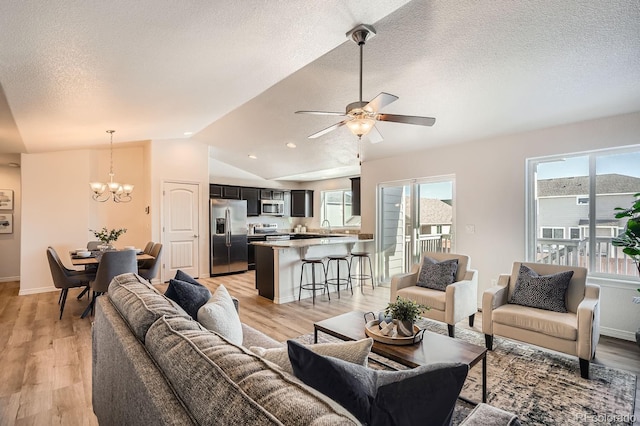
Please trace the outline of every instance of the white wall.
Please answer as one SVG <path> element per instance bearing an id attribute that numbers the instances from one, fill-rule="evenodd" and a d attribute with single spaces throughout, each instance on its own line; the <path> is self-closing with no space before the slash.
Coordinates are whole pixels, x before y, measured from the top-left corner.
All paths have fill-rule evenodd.
<path id="1" fill-rule="evenodd" d="M 9 214 L 13 214 L 13 234 L 0 234 L 0 282 L 13 281 L 19 280 L 20 272 L 20 260 L 21 222 L 21 214 L 22 196 L 20 178 L 20 168 L 11 167 L 2 165 L 0 168 L 0 189 L 13 191 L 13 195 L 14 201 L 13 210 L 1 210 L 0 215 Z M 6 155 L 2 157 L 2 163 L 10 162 L 20 163 L 19 155 L 8 156 Z"/>
<path id="2" fill-rule="evenodd" d="M 199 226 L 199 266 L 200 276 L 209 277 L 209 271 L 209 185 L 208 160 L 208 145 L 186 139 L 178 139 L 174 140 L 155 140 L 151 142 L 150 153 L 151 203 L 151 227 L 152 241 L 161 241 L 162 233 L 162 189 L 165 182 L 199 183 L 200 187 L 200 198 L 201 204 Z M 164 281 L 174 277 L 164 276 L 164 268 L 161 268 L 160 278 Z"/>
<path id="3" fill-rule="evenodd" d="M 394 158 L 363 162 L 361 176 L 362 232 L 375 232 L 375 211 L 376 185 L 381 182 L 450 174 L 456 175 L 456 247 L 458 252 L 470 255 L 473 268 L 479 271 L 480 295 L 500 273 L 509 273 L 513 261 L 525 259 L 525 158 L 640 144 L 640 112 L 511 135 L 435 148 Z M 639 283 L 602 282 L 602 333 L 632 340 L 640 322 L 640 308 L 630 302 Z M 475 225 L 475 234 L 464 233 L 466 224 Z"/>
<path id="4" fill-rule="evenodd" d="M 149 240 L 144 209 L 148 185 L 144 175 L 144 147 L 139 145 L 114 149 L 114 167 L 117 180 L 134 184 L 133 202 L 127 204 L 99 203 L 92 200 L 88 182 L 92 180 L 104 181 L 108 176 L 109 150 L 75 150 L 58 152 L 21 155 L 22 202 L 22 230 L 20 250 L 20 295 L 53 290 L 53 284 L 46 256 L 46 248 L 51 245 L 59 252 L 61 260 L 71 268 L 68 251 L 75 248 L 86 246 L 87 241 L 96 239 L 89 230 L 102 227 L 115 228 L 125 227 L 129 230 L 117 241 L 116 246 L 132 245 L 143 246 Z"/>

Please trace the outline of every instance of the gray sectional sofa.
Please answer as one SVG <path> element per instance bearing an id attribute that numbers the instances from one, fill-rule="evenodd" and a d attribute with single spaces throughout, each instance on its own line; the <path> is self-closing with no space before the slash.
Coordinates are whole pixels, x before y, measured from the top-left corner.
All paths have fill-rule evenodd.
<path id="1" fill-rule="evenodd" d="M 235 345 L 213 332 L 207 330 L 143 279 L 133 273 L 115 277 L 107 295 L 98 298 L 92 333 L 92 387 L 93 409 L 101 425 L 221 425 L 229 424 L 276 425 L 352 425 L 361 424 L 346 409 L 324 395 L 305 385 L 295 377 L 246 349 L 251 346 L 276 347 L 281 344 L 243 323 L 243 346 Z M 513 416 L 481 403 L 464 422 L 468 424 L 512 424 Z"/>

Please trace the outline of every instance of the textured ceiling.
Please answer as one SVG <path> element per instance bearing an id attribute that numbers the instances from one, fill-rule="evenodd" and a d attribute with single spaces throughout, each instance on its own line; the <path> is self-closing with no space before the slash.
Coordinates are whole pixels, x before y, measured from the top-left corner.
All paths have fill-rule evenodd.
<path id="1" fill-rule="evenodd" d="M 0 153 L 22 148 L 25 153 L 105 144 L 105 129 L 116 128 L 116 142 L 151 139 L 181 138 L 186 131 L 194 132 L 192 138 L 210 144 L 214 164 L 227 163 L 218 172 L 240 169 L 261 178 L 306 177 L 354 174 L 358 149 L 365 160 L 433 147 L 640 110 L 640 4 L 637 0 L 585 1 L 517 1 L 507 0 L 415 1 L 315 1 L 301 2 L 245 1 L 222 4 L 203 2 L 107 2 L 66 0 L 57 2 L 9 2 L 0 19 L 0 85 L 7 102 L 0 97 Z M 385 141 L 374 145 L 364 139 L 360 144 L 344 127 L 312 141 L 305 137 L 340 120 L 333 117 L 297 115 L 292 112 L 302 109 L 342 111 L 348 103 L 358 100 L 358 48 L 344 34 L 358 23 L 374 24 L 378 34 L 364 47 L 364 100 L 384 91 L 400 97 L 383 112 L 437 117 L 434 127 L 377 123 Z M 295 142 L 298 149 L 285 148 L 286 142 Z"/>

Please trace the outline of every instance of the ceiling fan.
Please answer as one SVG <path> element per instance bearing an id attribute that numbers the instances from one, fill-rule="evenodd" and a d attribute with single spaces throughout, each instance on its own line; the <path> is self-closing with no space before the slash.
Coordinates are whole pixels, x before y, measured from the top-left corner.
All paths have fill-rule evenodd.
<path id="1" fill-rule="evenodd" d="M 397 96 L 382 92 L 369 102 L 362 101 L 362 81 L 363 47 L 367 39 L 372 38 L 376 33 L 374 28 L 369 25 L 361 24 L 347 33 L 347 37 L 352 39 L 360 48 L 359 101 L 348 104 L 345 112 L 307 111 L 296 111 L 297 114 L 307 114 L 341 116 L 347 117 L 342 121 L 332 125 L 307 137 L 313 139 L 317 138 L 344 125 L 348 127 L 352 133 L 360 138 L 366 134 L 373 144 L 383 140 L 375 125 L 375 121 L 384 121 L 426 126 L 433 126 L 436 118 L 428 117 L 387 114 L 379 112 L 384 107 L 397 100 Z"/>

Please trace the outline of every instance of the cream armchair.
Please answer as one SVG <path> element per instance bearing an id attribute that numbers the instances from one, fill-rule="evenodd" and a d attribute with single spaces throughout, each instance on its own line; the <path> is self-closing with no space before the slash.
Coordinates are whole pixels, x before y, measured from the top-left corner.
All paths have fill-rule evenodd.
<path id="1" fill-rule="evenodd" d="M 447 286 L 445 291 L 441 291 L 417 286 L 418 276 L 422 263 L 414 265 L 411 273 L 401 274 L 393 276 L 391 282 L 391 301 L 395 301 L 397 296 L 413 300 L 431 308 L 422 314 L 423 317 L 446 323 L 448 327 L 449 337 L 455 337 L 455 324 L 467 317 L 470 326 L 473 326 L 474 320 L 478 307 L 477 295 L 478 281 L 477 271 L 469 269 L 469 256 L 446 253 L 428 252 L 422 254 L 439 262 L 444 260 L 453 259 L 458 259 L 458 267 L 454 283 Z"/>
<path id="2" fill-rule="evenodd" d="M 558 312 L 518 305 L 509 303 L 514 290 L 520 268 L 521 262 L 514 262 L 511 275 L 500 275 L 498 285 L 485 291 L 482 300 L 483 315 L 482 327 L 485 338 L 487 349 L 492 350 L 494 334 L 561 352 L 578 357 L 582 378 L 589 378 L 589 364 L 595 355 L 596 348 L 599 338 L 600 307 L 599 296 L 600 288 L 596 285 L 586 284 L 586 268 L 533 263 L 523 263 L 540 275 L 549 275 L 570 270 L 574 271 L 565 296 L 567 313 Z"/>

